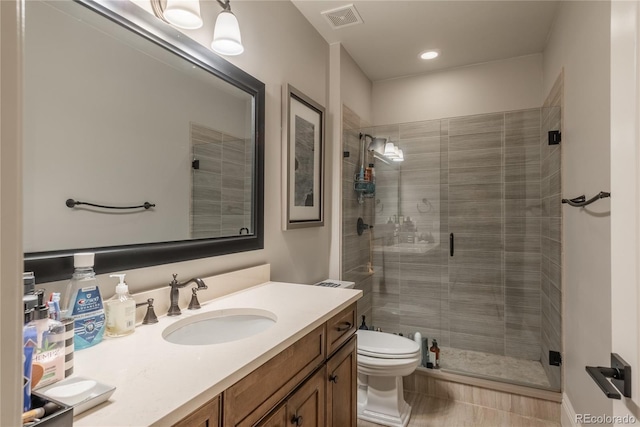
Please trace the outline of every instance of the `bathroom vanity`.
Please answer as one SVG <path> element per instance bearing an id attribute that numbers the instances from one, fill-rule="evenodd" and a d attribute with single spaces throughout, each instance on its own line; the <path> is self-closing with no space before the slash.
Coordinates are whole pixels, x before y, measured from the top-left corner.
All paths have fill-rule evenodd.
<path id="1" fill-rule="evenodd" d="M 75 353 L 75 373 L 117 387 L 110 401 L 76 417 L 74 426 L 169 426 L 279 426 L 290 425 L 347 427 L 356 424 L 356 302 L 361 296 L 361 291 L 274 282 L 268 282 L 202 303 L 201 310 L 183 310 L 183 315 L 173 317 L 161 316 L 158 324 L 139 326 L 134 334 L 126 337 L 106 340 L 94 347 Z M 210 313 L 233 312 L 239 309 L 260 310 L 275 314 L 275 323 L 267 329 L 252 336 L 223 343 L 206 345 L 178 345 L 165 340 L 163 331 L 175 329 L 175 324 L 189 318 L 200 319 Z"/>

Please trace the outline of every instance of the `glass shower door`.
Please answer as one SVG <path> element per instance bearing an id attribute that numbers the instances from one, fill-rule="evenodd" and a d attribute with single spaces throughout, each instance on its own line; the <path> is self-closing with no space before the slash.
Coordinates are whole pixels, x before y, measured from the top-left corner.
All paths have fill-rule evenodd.
<path id="1" fill-rule="evenodd" d="M 547 130 L 559 129 L 560 114 L 559 107 L 496 113 L 370 128 L 369 132 L 379 137 L 387 137 L 404 150 L 404 162 L 375 158 L 376 188 L 373 241 L 372 323 L 384 331 L 408 335 L 418 332 L 429 339 L 429 347 L 435 338 L 441 349 L 441 369 L 479 377 L 555 390 L 560 390 L 560 368 L 549 364 L 549 351 L 560 351 L 561 287 L 560 148 L 548 144 Z"/>

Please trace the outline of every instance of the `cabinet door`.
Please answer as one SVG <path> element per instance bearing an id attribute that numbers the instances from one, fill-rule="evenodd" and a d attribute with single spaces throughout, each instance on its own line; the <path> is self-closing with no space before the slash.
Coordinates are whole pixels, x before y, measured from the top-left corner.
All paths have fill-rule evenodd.
<path id="1" fill-rule="evenodd" d="M 258 423 L 257 427 L 288 427 L 287 413 L 287 409 L 286 405 L 282 405 L 281 407 L 274 412 L 266 417 L 265 419 Z"/>
<path id="2" fill-rule="evenodd" d="M 172 426 L 174 427 L 220 427 L 220 405 L 219 396 L 216 397 L 199 408 Z"/>
<path id="3" fill-rule="evenodd" d="M 225 427 L 247 427 L 254 426 L 261 419 L 270 412 L 325 361 L 325 326 L 322 325 L 302 338 L 233 385 L 223 392 L 223 410 L 224 418 L 223 422 Z"/>
<path id="4" fill-rule="evenodd" d="M 326 366 L 323 366 L 296 391 L 290 396 L 286 403 L 288 426 L 321 427 L 325 427 L 325 396 Z"/>
<path id="5" fill-rule="evenodd" d="M 356 427 L 357 421 L 357 357 L 356 336 L 353 336 L 336 354 L 327 361 L 327 427 Z"/>

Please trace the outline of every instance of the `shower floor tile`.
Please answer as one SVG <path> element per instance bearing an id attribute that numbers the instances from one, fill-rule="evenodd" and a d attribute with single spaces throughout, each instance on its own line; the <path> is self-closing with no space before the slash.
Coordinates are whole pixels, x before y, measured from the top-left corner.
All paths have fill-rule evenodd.
<path id="1" fill-rule="evenodd" d="M 540 361 L 534 361 L 476 351 L 456 349 L 457 348 L 443 347 L 441 349 L 440 364 L 441 368 L 451 372 L 455 372 L 468 373 L 479 376 L 499 379 L 518 384 L 531 385 L 537 386 L 545 388 L 550 388 L 550 384 Z"/>

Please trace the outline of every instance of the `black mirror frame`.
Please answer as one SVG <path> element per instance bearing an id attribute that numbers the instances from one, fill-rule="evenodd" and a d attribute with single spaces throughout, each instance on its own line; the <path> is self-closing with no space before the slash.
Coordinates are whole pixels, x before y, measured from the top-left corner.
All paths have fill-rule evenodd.
<path id="1" fill-rule="evenodd" d="M 253 101 L 255 140 L 253 194 L 253 234 L 228 237 L 118 246 L 86 248 L 81 249 L 28 253 L 24 255 L 24 271 L 33 271 L 39 283 L 49 282 L 68 278 L 73 270 L 73 254 L 77 252 L 92 252 L 96 253 L 95 272 L 100 274 L 241 252 L 264 249 L 264 138 L 265 116 L 265 85 L 260 81 L 140 8 L 132 3 L 115 0 L 103 1 L 99 4 L 91 0 L 73 0 L 90 9 L 187 60 L 253 96 Z"/>

